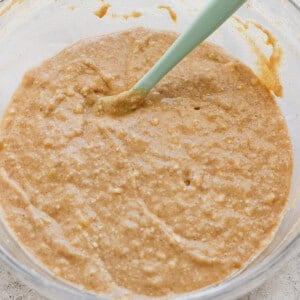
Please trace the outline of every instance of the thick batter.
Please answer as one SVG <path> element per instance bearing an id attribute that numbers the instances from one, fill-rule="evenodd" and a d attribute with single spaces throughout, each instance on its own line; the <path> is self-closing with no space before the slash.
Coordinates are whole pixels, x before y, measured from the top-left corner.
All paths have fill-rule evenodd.
<path id="1" fill-rule="evenodd" d="M 131 88 L 165 51 L 177 37 L 174 33 L 139 28 L 123 32 L 79 41 L 25 74 L 24 79 L 12 98 L 1 125 L 0 180 L 0 193 L 2 210 L 8 224 L 20 242 L 35 258 L 56 275 L 90 290 L 112 294 L 129 293 L 157 296 L 191 291 L 222 280 L 241 268 L 269 243 L 284 211 L 289 191 L 292 168 L 292 150 L 286 124 L 272 96 L 250 69 L 215 45 L 204 43 L 183 60 L 147 97 L 144 105 L 133 112 L 121 115 L 97 114 L 95 107 L 99 98 L 120 93 Z"/>

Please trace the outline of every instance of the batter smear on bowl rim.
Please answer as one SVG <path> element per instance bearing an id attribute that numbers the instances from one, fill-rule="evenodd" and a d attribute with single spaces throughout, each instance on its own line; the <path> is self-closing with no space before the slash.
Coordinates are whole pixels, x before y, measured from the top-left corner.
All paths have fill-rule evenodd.
<path id="1" fill-rule="evenodd" d="M 249 68 L 214 44 L 204 43 L 193 51 L 150 92 L 143 106 L 130 113 L 112 115 L 95 113 L 95 105 L 101 97 L 115 95 L 130 89 L 161 56 L 177 37 L 176 33 L 136 28 L 127 31 L 81 40 L 26 73 L 20 85 L 14 94 L 1 123 L 0 180 L 0 198 L 3 215 L 21 245 L 39 262 L 57 276 L 95 292 L 113 294 L 118 291 L 155 297 L 192 291 L 223 280 L 244 266 L 268 245 L 282 217 L 288 198 L 292 169 L 292 148 L 285 121 L 273 97 Z"/>

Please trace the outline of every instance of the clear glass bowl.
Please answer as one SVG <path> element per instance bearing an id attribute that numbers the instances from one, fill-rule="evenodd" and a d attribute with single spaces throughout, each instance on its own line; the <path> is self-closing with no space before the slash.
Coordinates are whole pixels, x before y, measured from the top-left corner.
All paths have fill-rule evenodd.
<path id="1" fill-rule="evenodd" d="M 102 4 L 97 0 L 36 0 L 16 1 L 5 0 L 0 2 L 0 9 L 12 5 L 0 18 L 0 109 L 2 113 L 26 70 L 54 54 L 67 45 L 81 38 L 128 28 L 134 26 L 145 26 L 162 29 L 171 29 L 181 32 L 201 7 L 203 0 L 109 0 L 112 5 L 107 16 L 100 19 L 92 13 Z M 261 283 L 271 274 L 283 265 L 287 260 L 300 251 L 300 140 L 299 136 L 300 128 L 300 31 L 300 9 L 294 1 L 262 0 L 251 0 L 236 14 L 242 19 L 253 19 L 269 29 L 278 39 L 284 54 L 280 72 L 284 88 L 284 98 L 277 100 L 287 121 L 294 148 L 294 171 L 288 208 L 281 225 L 269 247 L 264 251 L 246 268 L 237 274 L 218 284 L 177 297 L 183 299 L 233 299 L 246 293 Z M 90 293 L 56 278 L 33 261 L 21 248 L 0 219 L 0 258 L 22 279 L 50 299 L 103 299 L 106 297 Z M 243 35 L 236 28 L 236 23 L 232 18 L 217 32 L 210 39 L 219 44 L 256 70 L 255 57 Z M 157 9 L 157 4 L 169 4 L 178 13 L 178 21 L 176 25 L 168 15 L 167 11 Z M 139 18 L 130 18 L 110 17 L 111 12 L 126 13 L 134 10 L 141 11 L 144 15 Z M 256 41 L 261 41 L 261 46 L 268 54 L 270 50 L 263 42 L 267 38 L 260 32 L 253 32 Z"/>

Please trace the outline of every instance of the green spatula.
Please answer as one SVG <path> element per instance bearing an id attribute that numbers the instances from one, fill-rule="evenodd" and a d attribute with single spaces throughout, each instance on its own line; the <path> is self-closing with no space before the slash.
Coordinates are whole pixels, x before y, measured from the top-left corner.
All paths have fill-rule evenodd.
<path id="1" fill-rule="evenodd" d="M 100 110 L 108 112 L 127 112 L 136 108 L 141 105 L 145 96 L 158 82 L 190 52 L 199 44 L 205 40 L 210 35 L 228 19 L 246 0 L 208 0 L 201 11 L 189 27 L 179 37 L 158 61 L 131 90 L 116 96 L 104 97 L 99 105 Z"/>

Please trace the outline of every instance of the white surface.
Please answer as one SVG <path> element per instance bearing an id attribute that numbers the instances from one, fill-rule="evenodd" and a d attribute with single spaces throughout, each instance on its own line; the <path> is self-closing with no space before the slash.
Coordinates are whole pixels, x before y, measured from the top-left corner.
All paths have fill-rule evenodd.
<path id="1" fill-rule="evenodd" d="M 240 300 L 300 300 L 300 255 L 288 263 L 287 266 L 280 271 L 260 287 Z M 21 282 L 14 276 L 8 272 L 5 266 L 0 263 L 0 300 L 45 300 L 45 298 L 41 296 L 35 291 Z"/>

